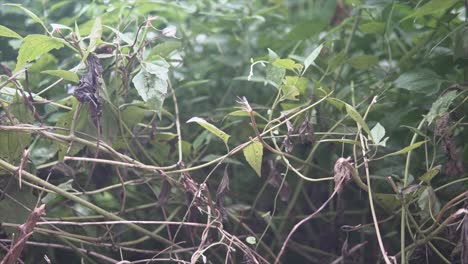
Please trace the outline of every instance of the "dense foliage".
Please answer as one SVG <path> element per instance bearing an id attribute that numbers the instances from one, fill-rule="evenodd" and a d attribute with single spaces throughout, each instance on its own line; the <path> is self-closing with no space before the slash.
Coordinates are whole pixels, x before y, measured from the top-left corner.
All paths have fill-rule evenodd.
<path id="1" fill-rule="evenodd" d="M 4 263 L 15 263 L 17 258 L 26 263 L 452 263 L 468 263 L 467 121 L 468 65 L 468 41 L 467 2 L 456 0 L 273 0 L 109 1 L 29 0 L 0 4 L 0 251 Z"/>

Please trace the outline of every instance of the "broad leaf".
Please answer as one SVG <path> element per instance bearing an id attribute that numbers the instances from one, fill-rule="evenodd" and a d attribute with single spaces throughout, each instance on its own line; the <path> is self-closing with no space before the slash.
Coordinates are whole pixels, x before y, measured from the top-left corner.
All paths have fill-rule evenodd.
<path id="1" fill-rule="evenodd" d="M 363 32 L 373 34 L 382 34 L 385 30 L 385 23 L 383 22 L 369 22 L 371 23 L 362 24 L 360 27 Z"/>
<path id="2" fill-rule="evenodd" d="M 385 134 L 386 132 L 384 127 L 379 123 L 377 123 L 371 131 L 372 141 L 373 139 L 374 144 L 377 145 L 385 147 L 386 146 L 386 142 L 388 139 L 388 137 L 384 139 Z"/>
<path id="3" fill-rule="evenodd" d="M 20 47 L 16 65 L 15 72 L 25 65 L 26 63 L 31 61 L 44 54 L 54 49 L 63 48 L 64 44 L 61 40 L 47 36 L 43 35 L 32 34 L 27 36 L 23 39 L 23 42 Z"/>
<path id="4" fill-rule="evenodd" d="M 282 91 L 283 95 L 283 99 L 292 100 L 297 100 L 299 95 L 304 93 L 307 86 L 307 79 L 302 77 L 292 76 L 287 76 L 283 79 L 283 83 L 280 88 Z"/>
<path id="5" fill-rule="evenodd" d="M 197 117 L 193 117 L 186 122 L 188 123 L 195 122 L 213 134 L 221 139 L 226 145 L 228 141 L 230 137 L 231 136 L 227 134 L 223 131 L 219 129 L 215 126 L 207 122 L 205 119 Z"/>
<path id="6" fill-rule="evenodd" d="M 263 146 L 261 142 L 255 141 L 254 141 L 244 148 L 243 151 L 244 156 L 249 164 L 255 171 L 260 178 L 261 176 L 261 167 L 263 155 Z"/>
<path id="7" fill-rule="evenodd" d="M 142 68 L 138 73 L 132 80 L 133 83 L 137 91 L 141 98 L 157 111 L 160 112 L 162 108 L 167 91 L 168 86 L 167 82 L 168 78 L 168 70 L 169 66 L 166 61 L 160 60 L 158 64 L 154 63 L 142 62 Z"/>
<path id="8" fill-rule="evenodd" d="M 271 82 L 271 83 L 277 87 L 281 85 L 283 77 L 285 76 L 286 70 L 285 68 L 279 67 L 273 65 L 273 62 L 279 58 L 277 54 L 273 51 L 270 49 L 268 49 L 269 64 L 267 65 L 266 74 L 266 80 Z"/>
<path id="9" fill-rule="evenodd" d="M 350 58 L 347 62 L 353 67 L 359 69 L 367 69 L 374 66 L 378 63 L 378 59 L 376 56 L 366 55 L 361 55 Z"/>
<path id="10" fill-rule="evenodd" d="M 403 19 L 404 20 L 411 18 L 415 18 L 444 11 L 456 3 L 460 1 L 458 0 L 431 0 L 431 1 L 422 6 L 408 16 Z"/>
<path id="11" fill-rule="evenodd" d="M 300 69 L 303 67 L 302 65 L 297 63 L 293 60 L 289 59 L 278 59 L 274 61 L 273 60 L 273 65 L 277 67 L 283 68 L 294 71 L 296 69 Z"/>
<path id="12" fill-rule="evenodd" d="M 412 71 L 406 72 L 400 75 L 394 82 L 396 87 L 404 89 L 411 91 L 429 94 L 431 94 L 438 91 L 440 87 L 440 78 L 436 73 L 431 70 L 427 69 L 419 69 Z"/>
<path id="13" fill-rule="evenodd" d="M 0 37 L 16 38 L 21 39 L 22 37 L 18 34 L 12 30 L 4 26 L 0 25 Z"/>
<path id="14" fill-rule="evenodd" d="M 438 214 L 440 210 L 441 206 L 439 201 L 432 187 L 428 186 L 424 190 L 420 195 L 417 203 L 421 211 L 420 216 L 421 214 L 422 220 L 425 220 L 429 218 Z"/>
<path id="15" fill-rule="evenodd" d="M 457 96 L 457 92 L 455 91 L 450 91 L 439 98 L 433 103 L 431 108 L 429 112 L 426 117 L 427 120 L 430 125 L 435 119 L 436 119 L 445 115 L 447 112 L 450 106 L 454 100 Z"/>
<path id="16" fill-rule="evenodd" d="M 149 57 L 157 56 L 166 57 L 170 55 L 171 53 L 172 52 L 178 49 L 183 44 L 179 41 L 166 41 L 162 43 L 157 45 L 151 49 Z"/>
<path id="17" fill-rule="evenodd" d="M 79 79 L 78 75 L 74 72 L 65 70 L 45 70 L 47 71 L 42 71 L 41 73 L 50 75 L 62 78 L 65 80 L 76 83 L 79 83 Z"/>

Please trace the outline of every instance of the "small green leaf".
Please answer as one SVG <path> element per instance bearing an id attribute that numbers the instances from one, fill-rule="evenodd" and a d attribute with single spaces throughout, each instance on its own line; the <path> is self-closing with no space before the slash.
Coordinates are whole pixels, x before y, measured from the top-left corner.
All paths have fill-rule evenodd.
<path id="1" fill-rule="evenodd" d="M 197 117 L 193 117 L 186 122 L 188 123 L 195 122 L 213 134 L 221 139 L 227 146 L 227 143 L 230 137 L 231 136 L 227 134 L 223 131 L 219 129 L 215 126 L 209 123 L 205 120 L 202 118 Z"/>
<path id="2" fill-rule="evenodd" d="M 417 142 L 398 151 L 385 155 L 379 159 L 386 157 L 404 154 L 415 149 L 419 147 L 428 141 L 419 141 L 421 142 Z"/>
<path id="3" fill-rule="evenodd" d="M 369 128 L 362 117 L 351 105 L 347 104 L 345 104 L 347 113 L 355 122 L 361 126 L 361 127 L 367 134 L 372 136 L 372 134 L 370 132 Z"/>
<path id="4" fill-rule="evenodd" d="M 246 236 L 246 242 L 252 245 L 255 245 L 257 243 L 256 238 L 252 236 L 248 236 L 247 238 Z"/>
<path id="5" fill-rule="evenodd" d="M 411 18 L 415 18 L 443 11 L 450 7 L 456 3 L 460 1 L 458 0 L 431 0 L 431 1 L 422 6 L 412 13 L 403 19 L 404 20 Z"/>
<path id="6" fill-rule="evenodd" d="M 384 127 L 379 123 L 377 123 L 371 131 L 371 133 L 372 139 L 375 145 L 384 146 L 384 147 L 386 146 L 386 142 L 388 139 L 388 137 L 384 139 L 385 134 L 386 132 Z"/>
<path id="7" fill-rule="evenodd" d="M 23 39 L 23 42 L 20 47 L 16 65 L 15 72 L 25 65 L 26 63 L 31 61 L 44 54 L 54 49 L 63 48 L 64 44 L 61 40 L 47 36 L 43 35 L 32 34 L 27 36 Z"/>
<path id="8" fill-rule="evenodd" d="M 94 22 L 93 27 L 92 25 L 91 31 L 89 35 L 90 40 L 89 45 L 87 51 L 88 53 L 94 51 L 101 40 L 102 32 L 102 26 L 101 17 L 97 17 Z"/>
<path id="9" fill-rule="evenodd" d="M 4 26 L 0 25 L 0 37 L 16 38 L 21 39 L 23 38 L 18 34 L 12 30 Z"/>
<path id="10" fill-rule="evenodd" d="M 385 23 L 383 22 L 372 22 L 364 24 L 363 24 L 360 26 L 362 31 L 366 33 L 375 34 L 382 34 L 385 30 Z"/>
<path id="11" fill-rule="evenodd" d="M 426 117 L 427 120 L 430 125 L 435 119 L 436 119 L 445 115 L 447 112 L 450 106 L 454 100 L 457 96 L 457 92 L 455 91 L 450 91 L 439 98 L 433 103 L 431 108 L 429 112 Z"/>
<path id="12" fill-rule="evenodd" d="M 285 76 L 286 70 L 285 68 L 278 67 L 273 65 L 273 61 L 277 60 L 279 57 L 275 52 L 270 49 L 268 49 L 268 59 L 270 63 L 267 65 L 266 74 L 266 81 L 268 81 L 276 87 L 278 87 L 281 85 L 283 77 Z"/>
<path id="13" fill-rule="evenodd" d="M 378 59 L 376 56 L 366 55 L 361 55 L 350 58 L 347 62 L 351 65 L 351 66 L 357 69 L 367 69 L 374 66 L 378 63 Z"/>
<path id="14" fill-rule="evenodd" d="M 304 62 L 304 69 L 302 73 L 302 74 L 306 72 L 306 71 L 310 65 L 314 64 L 315 61 L 318 56 L 319 56 L 322 49 L 323 48 L 323 44 L 321 44 L 310 53 L 307 57 Z"/>
<path id="15" fill-rule="evenodd" d="M 255 171 L 260 178 L 261 176 L 261 166 L 263 155 L 263 146 L 261 142 L 255 141 L 253 142 L 243 149 L 243 153 L 246 159 L 249 164 Z"/>
<path id="16" fill-rule="evenodd" d="M 299 95 L 304 93 L 307 86 L 307 79 L 302 77 L 292 76 L 287 76 L 283 79 L 283 83 L 280 87 L 283 93 L 283 99 L 293 100 L 297 100 Z"/>
<path id="17" fill-rule="evenodd" d="M 297 63 L 293 60 L 289 59 L 275 59 L 277 60 L 273 61 L 273 65 L 280 68 L 284 68 L 290 70 L 300 69 L 303 67 L 302 65 Z"/>
<path id="18" fill-rule="evenodd" d="M 425 173 L 421 176 L 418 178 L 422 181 L 428 184 L 430 184 L 430 182 L 434 177 L 438 175 L 441 169 L 441 166 L 439 165 L 437 166 L 432 168 Z"/>
<path id="19" fill-rule="evenodd" d="M 45 70 L 47 71 L 42 71 L 41 73 L 50 75 L 62 78 L 65 80 L 72 82 L 77 83 L 79 82 L 79 78 L 77 74 L 74 72 L 69 71 L 65 70 Z"/>

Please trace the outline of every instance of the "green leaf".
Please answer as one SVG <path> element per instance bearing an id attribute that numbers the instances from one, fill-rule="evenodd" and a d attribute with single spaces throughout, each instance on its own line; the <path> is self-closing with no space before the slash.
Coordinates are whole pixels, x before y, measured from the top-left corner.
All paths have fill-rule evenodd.
<path id="1" fill-rule="evenodd" d="M 186 122 L 188 123 L 195 122 L 213 134 L 221 139 L 227 146 L 227 143 L 230 137 L 231 136 L 227 134 L 223 131 L 219 129 L 215 126 L 209 123 L 205 120 L 202 118 L 197 117 L 193 117 Z"/>
<path id="2" fill-rule="evenodd" d="M 427 120 L 430 125 L 435 119 L 436 119 L 445 115 L 447 112 L 450 106 L 454 100 L 457 96 L 457 92 L 455 91 L 450 91 L 440 97 L 433 103 L 431 108 L 429 112 L 426 117 Z"/>
<path id="3" fill-rule="evenodd" d="M 138 105 L 128 105 L 121 111 L 121 115 L 122 119 L 127 125 L 129 128 L 133 128 L 136 124 L 142 121 L 144 117 L 147 110 L 143 108 Z"/>
<path id="4" fill-rule="evenodd" d="M 2 37 L 15 38 L 22 39 L 22 37 L 18 34 L 12 30 L 4 26 L 0 25 L 0 36 Z"/>
<path id="5" fill-rule="evenodd" d="M 89 35 L 90 40 L 89 45 L 87 51 L 88 53 L 94 51 L 101 40 L 102 32 L 102 26 L 101 17 L 97 17 L 94 22 L 93 27 L 92 25 L 91 31 Z"/>
<path id="6" fill-rule="evenodd" d="M 61 40 L 47 36 L 34 34 L 32 34 L 25 37 L 20 47 L 16 65 L 15 72 L 17 71 L 27 63 L 48 52 L 54 49 L 63 48 L 64 44 Z"/>
<path id="7" fill-rule="evenodd" d="M 374 144 L 377 145 L 385 147 L 386 146 L 386 142 L 388 139 L 388 137 L 384 139 L 385 134 L 386 132 L 384 127 L 379 123 L 377 123 L 371 131 L 372 141 L 373 139 Z"/>
<path id="8" fill-rule="evenodd" d="M 297 100 L 299 95 L 304 93 L 307 86 L 307 82 L 308 82 L 306 78 L 294 76 L 287 76 L 283 79 L 283 83 L 280 88 L 282 90 L 283 94 L 283 99 L 292 100 Z"/>
<path id="9" fill-rule="evenodd" d="M 156 56 L 167 57 L 171 54 L 170 53 L 182 46 L 182 43 L 179 41 L 166 41 L 162 43 L 157 45 L 151 49 L 149 57 Z"/>
<path id="10" fill-rule="evenodd" d="M 439 77 L 436 73 L 431 70 L 427 69 L 420 69 L 417 70 L 406 72 L 399 76 L 394 82 L 395 86 L 399 88 L 405 89 L 411 91 L 428 94 L 432 94 L 438 91 L 440 87 L 441 82 Z"/>
<path id="11" fill-rule="evenodd" d="M 423 141 L 417 142 L 400 150 L 383 156 L 384 157 L 378 158 L 380 159 L 385 157 L 399 155 L 404 154 L 415 149 L 419 147 L 428 141 L 426 140 L 427 141 Z"/>
<path id="12" fill-rule="evenodd" d="M 328 22 L 326 18 L 318 17 L 317 15 L 317 18 L 311 20 L 305 21 L 303 21 L 297 24 L 292 28 L 291 32 L 288 33 L 287 38 L 288 40 L 293 41 L 304 40 L 312 37 L 318 34 L 327 26 Z"/>
<path id="13" fill-rule="evenodd" d="M 438 175 L 441 169 L 441 166 L 439 165 L 432 168 L 425 173 L 421 176 L 419 177 L 419 181 L 420 180 L 428 184 L 430 184 L 430 182 L 434 177 Z"/>
<path id="14" fill-rule="evenodd" d="M 362 24 L 360 27 L 363 32 L 373 34 L 382 34 L 385 30 L 385 23 L 383 22 L 369 22 L 371 23 Z"/>
<path id="15" fill-rule="evenodd" d="M 266 81 L 268 81 L 276 87 L 278 88 L 281 85 L 283 77 L 285 76 L 286 70 L 285 68 L 278 67 L 273 65 L 273 62 L 278 59 L 279 59 L 279 57 L 273 50 L 269 49 L 268 50 L 268 61 L 271 62 L 267 65 L 266 74 Z"/>
<path id="16" fill-rule="evenodd" d="M 431 1 L 422 6 L 412 13 L 403 19 L 404 20 L 411 18 L 415 18 L 435 13 L 444 11 L 456 3 L 460 1 L 458 0 L 431 0 Z"/>
<path id="17" fill-rule="evenodd" d="M 105 27 L 109 29 L 114 32 L 117 36 L 117 39 L 121 40 L 127 44 L 130 45 L 132 45 L 134 41 L 129 37 L 123 33 L 114 28 L 109 26 L 103 25 Z"/>
<path id="18" fill-rule="evenodd" d="M 342 52 L 337 53 L 334 57 L 330 59 L 328 63 L 331 70 L 333 70 L 345 63 L 347 59 L 347 56 L 345 52 L 344 51 L 340 51 Z"/>
<path id="19" fill-rule="evenodd" d="M 347 113 L 355 122 L 361 126 L 361 127 L 367 134 L 372 136 L 372 134 L 370 132 L 369 128 L 362 117 L 351 105 L 347 104 L 345 104 Z"/>
<path id="20" fill-rule="evenodd" d="M 79 83 L 79 79 L 78 75 L 74 72 L 65 70 L 45 70 L 47 71 L 42 71 L 41 73 L 50 75 L 62 78 L 65 80 L 75 83 Z"/>
<path id="21" fill-rule="evenodd" d="M 374 192 L 373 196 L 386 211 L 390 213 L 397 209 L 397 208 L 401 206 L 401 202 L 398 200 L 397 195 L 393 194 L 375 193 Z"/>
<path id="22" fill-rule="evenodd" d="M 318 56 L 319 56 L 322 49 L 323 48 L 323 44 L 321 44 L 310 53 L 307 57 L 304 62 L 304 69 L 302 73 L 302 74 L 306 72 L 306 71 L 310 65 L 314 64 L 315 61 Z"/>
<path id="23" fill-rule="evenodd" d="M 21 9 L 35 22 L 41 24 L 44 29 L 47 30 L 47 28 L 43 21 L 34 13 L 28 9 L 24 7 L 20 4 L 3 4 L 9 6 L 13 6 Z"/>
<path id="24" fill-rule="evenodd" d="M 438 214 L 440 210 L 441 206 L 439 201 L 432 187 L 428 186 L 424 190 L 420 195 L 418 201 L 418 205 L 420 209 L 421 210 L 420 215 L 423 221 L 429 218 Z"/>
<path id="25" fill-rule="evenodd" d="M 248 146 L 243 149 L 243 153 L 245 158 L 249 164 L 255 171 L 260 178 L 261 176 L 261 166 L 263 155 L 263 146 L 261 142 L 255 141 L 251 143 Z"/>
<path id="26" fill-rule="evenodd" d="M 142 68 L 138 73 L 132 80 L 133 83 L 138 93 L 142 99 L 158 112 L 160 112 L 162 108 L 167 91 L 168 85 L 167 86 L 169 64 L 163 60 L 156 61 L 158 64 L 154 63 L 142 62 Z"/>
<path id="27" fill-rule="evenodd" d="M 300 69 L 303 67 L 302 65 L 297 63 L 293 60 L 289 59 L 275 59 L 277 60 L 273 61 L 273 65 L 277 67 L 284 68 L 290 70 Z"/>
<path id="28" fill-rule="evenodd" d="M 359 69 L 367 69 L 374 66 L 378 63 L 378 59 L 376 56 L 368 55 L 361 55 L 350 58 L 347 62 L 353 67 Z"/>

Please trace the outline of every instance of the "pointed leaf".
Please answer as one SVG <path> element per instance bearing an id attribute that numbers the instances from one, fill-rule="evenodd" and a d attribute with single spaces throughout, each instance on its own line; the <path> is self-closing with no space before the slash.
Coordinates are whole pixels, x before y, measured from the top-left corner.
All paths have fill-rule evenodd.
<path id="1" fill-rule="evenodd" d="M 101 17 L 97 17 L 92 27 L 91 31 L 89 35 L 90 40 L 89 45 L 87 50 L 88 52 L 92 52 L 95 50 L 101 39 L 102 33 L 102 26 Z"/>
<path id="2" fill-rule="evenodd" d="M 406 147 L 398 151 L 385 155 L 382 157 L 380 158 L 397 155 L 404 154 L 415 149 L 419 147 L 428 141 L 420 141 Z"/>
<path id="3" fill-rule="evenodd" d="M 310 53 L 307 57 L 304 62 L 304 69 L 302 73 L 302 74 L 307 70 L 310 65 L 313 65 L 316 59 L 320 54 L 321 51 L 323 47 L 323 44 L 321 44 Z"/>
<path id="4" fill-rule="evenodd" d="M 20 4 L 3 4 L 9 6 L 13 6 L 21 9 L 35 22 L 41 24 L 44 29 L 47 30 L 47 28 L 42 20 L 34 13 L 28 9 L 24 7 Z"/>
<path id="5" fill-rule="evenodd" d="M 372 141 L 373 139 L 374 144 L 384 146 L 385 148 L 386 140 L 389 138 L 384 138 L 386 132 L 384 127 L 379 123 L 377 123 L 371 131 Z"/>
<path id="6" fill-rule="evenodd" d="M 223 131 L 219 129 L 215 126 L 207 122 L 205 119 L 197 117 L 193 117 L 186 122 L 188 123 L 195 122 L 213 134 L 221 139 L 226 145 L 228 141 L 230 137 L 231 136 L 227 134 Z"/>
<path id="7" fill-rule="evenodd" d="M 58 49 L 63 47 L 64 43 L 58 39 L 43 35 L 32 34 L 25 37 L 20 47 L 16 65 L 15 72 L 25 65 L 27 62 L 31 61 L 44 54 L 54 49 Z"/>
<path id="8" fill-rule="evenodd" d="M 260 178 L 261 176 L 261 166 L 263 155 L 263 146 L 261 142 L 256 141 L 254 142 L 253 142 L 243 149 L 243 153 L 246 159 L 249 164 L 255 171 Z"/>
<path id="9" fill-rule="evenodd" d="M 431 0 L 431 1 L 422 6 L 403 19 L 404 20 L 414 17 L 415 18 L 443 11 L 450 7 L 456 3 L 460 1 L 458 0 Z"/>
<path id="10" fill-rule="evenodd" d="M 362 117 L 351 105 L 347 104 L 346 105 L 346 110 L 347 112 L 353 120 L 361 126 L 361 127 L 367 134 L 372 136 L 370 132 L 369 128 Z"/>
<path id="11" fill-rule="evenodd" d="M 18 34 L 12 30 L 4 26 L 0 25 L 0 37 L 16 38 L 21 39 L 22 37 Z"/>
<path id="12" fill-rule="evenodd" d="M 74 72 L 65 70 L 47 70 L 40 73 L 42 73 L 58 77 L 62 78 L 65 80 L 76 83 L 79 83 L 79 79 L 78 75 Z"/>

